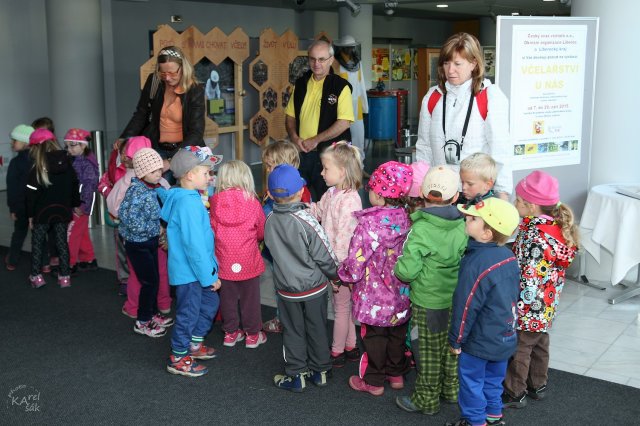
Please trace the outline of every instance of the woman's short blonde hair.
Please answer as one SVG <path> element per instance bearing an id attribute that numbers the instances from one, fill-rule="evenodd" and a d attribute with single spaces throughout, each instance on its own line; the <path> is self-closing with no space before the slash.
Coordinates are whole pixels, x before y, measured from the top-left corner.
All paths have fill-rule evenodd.
<path id="1" fill-rule="evenodd" d="M 477 64 L 472 72 L 472 92 L 475 96 L 481 90 L 485 72 L 485 68 L 481 45 L 475 37 L 467 33 L 461 32 L 450 37 L 441 48 L 438 63 L 438 85 L 442 92 L 446 93 L 445 83 L 447 80 L 444 68 L 444 63 L 452 60 L 456 53 L 468 61 Z"/>
<path id="2" fill-rule="evenodd" d="M 358 190 L 362 185 L 363 174 L 361 157 L 357 148 L 345 141 L 340 141 L 334 143 L 328 147 L 320 154 L 321 158 L 330 157 L 333 162 L 340 168 L 345 169 L 345 180 L 342 186 L 346 189 L 353 190 Z"/>
<path id="3" fill-rule="evenodd" d="M 300 164 L 299 152 L 296 146 L 291 142 L 287 140 L 278 140 L 266 146 L 262 153 L 262 163 L 269 163 L 274 167 L 281 164 L 288 164 L 296 168 L 298 168 Z"/>
<path id="4" fill-rule="evenodd" d="M 242 190 L 246 199 L 256 197 L 255 185 L 252 173 L 248 165 L 242 161 L 238 160 L 231 160 L 221 165 L 217 172 L 216 185 L 216 193 L 218 193 L 228 189 L 236 188 Z"/>
<path id="5" fill-rule="evenodd" d="M 177 63 L 182 71 L 181 77 L 179 85 L 185 92 L 198 83 L 197 78 L 196 80 L 193 66 L 185 56 L 182 50 L 176 46 L 167 46 L 159 51 L 156 66 L 156 72 L 159 78 L 159 64 L 162 63 L 172 62 Z"/>

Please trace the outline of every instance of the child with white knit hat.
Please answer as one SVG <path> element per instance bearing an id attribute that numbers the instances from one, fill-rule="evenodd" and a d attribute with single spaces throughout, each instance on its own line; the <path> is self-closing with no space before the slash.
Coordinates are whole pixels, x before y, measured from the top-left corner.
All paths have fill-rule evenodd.
<path id="1" fill-rule="evenodd" d="M 154 188 L 160 187 L 160 181 L 162 177 L 163 161 L 159 154 L 151 148 L 141 148 L 133 157 L 133 168 L 135 174 L 118 210 L 118 217 L 120 218 L 119 233 L 125 241 L 125 248 L 128 259 L 140 284 L 140 291 L 138 299 L 137 317 L 133 328 L 136 333 L 156 338 L 166 334 L 166 327 L 173 325 L 173 319 L 158 313 L 157 298 L 160 279 L 158 257 L 160 228 L 160 207 L 156 193 Z"/>

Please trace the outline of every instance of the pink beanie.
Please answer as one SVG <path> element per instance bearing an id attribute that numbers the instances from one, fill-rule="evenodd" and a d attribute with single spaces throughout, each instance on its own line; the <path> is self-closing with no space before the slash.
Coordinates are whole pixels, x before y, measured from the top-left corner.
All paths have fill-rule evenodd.
<path id="1" fill-rule="evenodd" d="M 44 128 L 40 128 L 31 133 L 29 140 L 29 144 L 30 146 L 42 144 L 44 142 L 48 140 L 56 140 L 55 135 L 49 130 Z"/>
<path id="2" fill-rule="evenodd" d="M 424 161 L 419 161 L 411 164 L 411 168 L 413 173 L 412 184 L 408 196 L 416 198 L 420 197 L 420 192 L 423 181 L 430 167 L 428 163 Z"/>
<path id="3" fill-rule="evenodd" d="M 526 201 L 530 203 L 542 206 L 551 206 L 556 204 L 560 201 L 558 180 L 554 177 L 541 171 L 534 171 L 521 180 L 516 186 L 516 194 Z"/>
<path id="4" fill-rule="evenodd" d="M 143 148 L 149 148 L 152 146 L 150 141 L 147 137 L 143 136 L 136 136 L 128 139 L 126 143 L 125 152 L 126 156 L 132 159 L 136 152 Z"/>
<path id="5" fill-rule="evenodd" d="M 67 141 L 72 142 L 77 142 L 87 144 L 91 137 L 90 132 L 86 130 L 78 128 L 71 128 L 65 135 L 63 139 L 66 143 Z"/>
<path id="6" fill-rule="evenodd" d="M 403 197 L 407 195 L 412 184 L 412 177 L 413 173 L 409 165 L 394 161 L 390 161 L 381 165 L 372 173 L 368 184 L 368 188 L 380 196 L 387 198 L 395 199 Z"/>

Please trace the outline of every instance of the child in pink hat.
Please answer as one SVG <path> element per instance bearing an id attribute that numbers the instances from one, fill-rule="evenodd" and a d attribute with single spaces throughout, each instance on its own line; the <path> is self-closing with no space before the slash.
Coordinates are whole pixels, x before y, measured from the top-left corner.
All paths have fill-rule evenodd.
<path id="1" fill-rule="evenodd" d="M 407 203 L 412 213 L 424 206 L 424 200 L 421 194 L 421 189 L 422 183 L 426 175 L 429 170 L 430 166 L 426 161 L 418 161 L 411 164 L 411 168 L 413 173 L 412 184 L 408 194 L 408 199 Z"/>
<path id="2" fill-rule="evenodd" d="M 338 271 L 340 280 L 352 287 L 352 316 L 361 323 L 361 334 L 365 351 L 361 358 L 359 375 L 350 376 L 349 384 L 352 389 L 378 396 L 384 394 L 384 384 L 387 380 L 393 389 L 401 389 L 405 386 L 403 376 L 410 368 L 410 360 L 405 355 L 405 341 L 410 315 L 409 286 L 396 278 L 393 272 L 397 259 L 402 253 L 402 248 L 411 224 L 405 205 L 412 183 L 413 173 L 411 166 L 394 161 L 390 161 L 379 166 L 372 174 L 368 183 L 369 199 L 373 207 L 353 213 L 358 222 L 354 232 L 347 255 Z"/>
<path id="3" fill-rule="evenodd" d="M 519 408 L 524 407 L 527 402 L 526 397 L 536 400 L 543 399 L 547 386 L 547 377 L 549 358 L 549 332 L 558 307 L 559 297 L 564 285 L 566 270 L 574 259 L 579 244 L 578 231 L 571 208 L 560 202 L 559 185 L 556 178 L 542 171 L 533 171 L 517 184 L 515 205 L 522 220 L 513 246 L 513 250 L 518 260 L 521 272 L 517 319 L 518 346 L 505 376 L 503 400 L 504 407 Z"/>

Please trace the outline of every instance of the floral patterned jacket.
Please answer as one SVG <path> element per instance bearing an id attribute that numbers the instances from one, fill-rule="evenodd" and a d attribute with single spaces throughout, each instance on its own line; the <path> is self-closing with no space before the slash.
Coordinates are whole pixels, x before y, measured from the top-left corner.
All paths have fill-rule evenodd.
<path id="1" fill-rule="evenodd" d="M 523 218 L 519 226 L 519 230 L 513 246 L 513 250 L 518 260 L 521 272 L 520 285 L 520 293 L 518 303 L 518 320 L 517 329 L 521 331 L 538 332 L 546 332 L 550 329 L 558 306 L 560 294 L 565 282 L 565 272 L 575 257 L 577 248 L 566 244 L 559 225 L 552 219 L 545 216 L 541 217 L 528 216 Z"/>
<path id="2" fill-rule="evenodd" d="M 411 225 L 408 214 L 404 208 L 386 207 L 374 207 L 353 213 L 359 222 L 351 239 L 347 257 L 340 266 L 338 273 L 340 280 L 345 283 L 354 283 L 352 295 L 353 306 L 352 311 L 353 317 L 362 323 L 374 326 L 391 327 L 405 323 L 411 316 L 408 285 L 398 280 L 394 274 L 394 268 Z"/>

